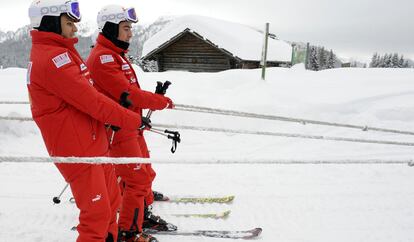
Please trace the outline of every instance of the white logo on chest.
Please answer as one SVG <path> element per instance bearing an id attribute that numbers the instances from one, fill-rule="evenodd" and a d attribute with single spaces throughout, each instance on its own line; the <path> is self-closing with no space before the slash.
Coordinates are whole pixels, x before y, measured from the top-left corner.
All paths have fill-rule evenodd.
<path id="1" fill-rule="evenodd" d="M 127 64 L 123 64 L 122 66 L 122 70 L 127 70 L 131 69 L 129 65 Z"/>
<path id="2" fill-rule="evenodd" d="M 83 71 L 87 69 L 86 65 L 82 63 L 80 66 L 81 71 Z"/>
<path id="3" fill-rule="evenodd" d="M 136 83 L 137 81 L 135 77 L 131 77 L 130 79 L 130 83 Z"/>

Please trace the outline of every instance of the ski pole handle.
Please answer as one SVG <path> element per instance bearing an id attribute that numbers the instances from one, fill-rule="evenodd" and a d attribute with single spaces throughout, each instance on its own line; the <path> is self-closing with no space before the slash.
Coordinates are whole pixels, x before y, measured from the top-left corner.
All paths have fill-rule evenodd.
<path id="1" fill-rule="evenodd" d="M 171 84 L 171 82 L 170 81 L 166 81 L 162 84 L 161 82 L 157 82 L 157 87 L 155 93 L 162 95 L 165 95 L 168 88 Z"/>
<path id="2" fill-rule="evenodd" d="M 177 131 L 163 130 L 152 127 L 151 128 L 149 131 L 150 131 L 161 135 L 167 137 L 167 138 L 172 140 L 172 144 L 171 151 L 173 154 L 176 151 L 178 143 L 182 142 L 181 141 L 181 137 L 179 132 Z"/>

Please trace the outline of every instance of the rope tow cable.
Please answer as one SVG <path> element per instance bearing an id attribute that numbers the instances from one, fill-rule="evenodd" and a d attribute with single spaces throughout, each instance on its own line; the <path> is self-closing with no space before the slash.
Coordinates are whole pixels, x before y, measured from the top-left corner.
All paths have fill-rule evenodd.
<path id="1" fill-rule="evenodd" d="M 329 136 L 315 135 L 309 135 L 290 133 L 271 132 L 259 131 L 239 130 L 218 128 L 214 128 L 194 126 L 173 125 L 157 124 L 154 123 L 153 126 L 155 127 L 168 128 L 172 128 L 190 130 L 204 131 L 213 132 L 219 132 L 237 134 L 265 135 L 268 136 L 288 137 L 293 138 L 318 139 L 322 140 L 341 141 L 363 143 L 380 144 L 394 145 L 405 146 L 414 146 L 414 143 L 382 140 L 360 139 L 356 138 L 334 137 Z"/>
<path id="2" fill-rule="evenodd" d="M 295 118 L 279 116 L 271 115 L 267 115 L 252 113 L 229 110 L 204 107 L 191 105 L 179 104 L 175 104 L 174 110 L 183 111 L 205 113 L 209 113 L 214 114 L 231 116 L 252 118 L 279 121 L 300 123 L 304 125 L 308 123 L 310 124 L 330 126 L 347 128 L 358 129 L 364 131 L 374 131 L 381 132 L 402 134 L 407 135 L 414 135 L 414 132 L 410 131 L 406 131 L 374 127 L 370 127 L 366 125 L 360 125 L 346 124 L 314 120 Z M 21 101 L 0 101 L 0 104 L 29 104 L 29 102 Z"/>
<path id="3" fill-rule="evenodd" d="M 238 130 L 218 128 L 214 128 L 194 126 L 173 125 L 159 124 L 155 124 L 154 122 L 153 127 L 167 128 L 171 128 L 202 131 L 217 132 L 240 134 L 263 135 L 270 136 L 287 137 L 294 138 L 317 139 L 322 140 L 341 141 L 361 143 L 382 144 L 390 145 L 409 146 L 414 146 L 414 143 L 408 142 L 404 142 L 381 140 L 362 139 L 354 138 L 336 137 L 317 135 L 309 135 L 290 133 L 286 133 L 268 132 L 260 131 Z M 33 121 L 33 118 L 23 117 L 4 117 L 0 116 L 0 120 L 27 121 Z"/>
<path id="4" fill-rule="evenodd" d="M 375 165 L 379 164 L 386 165 L 405 165 L 414 166 L 414 161 L 410 159 L 404 160 L 385 160 L 378 159 L 356 160 L 347 159 L 343 160 L 299 160 L 277 159 L 247 159 L 249 160 L 235 159 L 232 160 L 228 159 L 185 159 L 181 158 L 176 160 L 166 159 L 165 160 L 159 159 L 131 158 L 132 157 L 124 158 L 98 157 L 30 157 L 8 156 L 0 156 L 0 163 L 4 162 L 23 163 L 76 163 L 99 164 L 128 164 L 145 163 L 168 164 L 190 164 L 194 165 L 211 164 L 243 164 L 250 165 L 248 164 L 291 165 Z"/>
<path id="5" fill-rule="evenodd" d="M 408 131 L 404 131 L 392 129 L 379 128 L 375 127 L 371 127 L 364 125 L 343 124 L 339 123 L 321 121 L 305 119 L 294 118 L 279 116 L 258 114 L 254 113 L 243 112 L 230 110 L 218 109 L 197 106 L 178 104 L 176 104 L 174 110 L 194 112 L 207 113 L 231 116 L 252 118 L 270 120 L 287 122 L 291 122 L 300 123 L 304 125 L 308 123 L 311 124 L 329 126 L 348 128 L 357 129 L 364 131 L 374 131 L 392 133 L 402 134 L 409 135 L 414 135 L 414 132 Z"/>

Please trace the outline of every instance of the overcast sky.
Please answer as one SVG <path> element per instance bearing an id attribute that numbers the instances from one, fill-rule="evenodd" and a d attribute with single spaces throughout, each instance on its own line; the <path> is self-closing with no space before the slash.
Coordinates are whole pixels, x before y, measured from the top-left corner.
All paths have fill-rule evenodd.
<path id="1" fill-rule="evenodd" d="M 127 6 L 134 6 L 142 23 L 149 23 L 164 15 L 172 15 L 195 14 L 218 18 L 264 28 L 264 23 L 269 22 L 271 31 L 283 40 L 310 42 L 315 45 L 322 45 L 335 51 L 343 57 L 369 58 L 373 52 L 386 53 L 397 52 L 414 59 L 414 0 L 115 0 L 80 0 L 80 7 L 84 20 L 94 21 L 97 13 L 102 6 L 115 3 Z M 29 23 L 29 19 L 27 15 L 27 10 L 32 0 L 0 0 L 0 30 L 14 30 Z"/>

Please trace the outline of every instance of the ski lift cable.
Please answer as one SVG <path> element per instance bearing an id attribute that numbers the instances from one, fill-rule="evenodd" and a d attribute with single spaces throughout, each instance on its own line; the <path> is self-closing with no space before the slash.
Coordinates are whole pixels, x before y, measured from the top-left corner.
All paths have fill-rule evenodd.
<path id="1" fill-rule="evenodd" d="M 361 143 L 380 144 L 389 145 L 410 146 L 414 146 L 414 143 L 409 142 L 405 142 L 382 140 L 367 139 L 353 138 L 339 137 L 316 135 L 311 135 L 292 133 L 271 132 L 261 131 L 240 130 L 232 129 L 217 128 L 196 126 L 174 125 L 159 124 L 153 123 L 153 127 L 167 128 L 171 128 L 189 130 L 203 131 L 210 132 L 216 132 L 236 134 L 262 135 L 267 136 L 273 136 L 293 138 L 315 139 L 322 140 L 339 141 Z"/>
<path id="2" fill-rule="evenodd" d="M 0 156 L 0 163 L 64 163 L 75 164 L 79 163 L 90 164 L 131 164 L 142 163 L 165 164 L 189 164 L 193 165 L 226 164 L 232 164 L 249 165 L 253 164 L 272 165 L 407 165 L 411 167 L 414 166 L 414 161 L 411 159 L 404 160 L 404 159 L 399 160 L 387 159 L 354 159 L 332 160 L 306 160 L 284 159 L 259 159 L 255 158 L 251 159 L 220 159 L 214 158 L 208 159 L 180 158 L 176 160 L 166 159 L 150 159 L 135 157 L 120 158 L 104 157 L 45 157 L 23 156 Z"/>
<path id="3" fill-rule="evenodd" d="M 403 142 L 383 140 L 365 139 L 355 138 L 337 137 L 318 135 L 311 135 L 292 133 L 271 132 L 263 131 L 238 130 L 234 129 L 229 129 L 208 127 L 194 126 L 179 125 L 175 125 L 159 124 L 153 123 L 152 127 L 167 128 L 173 128 L 178 129 L 191 130 L 211 132 L 218 132 L 236 134 L 259 135 L 272 136 L 293 138 L 316 139 L 321 140 L 340 141 L 360 143 L 380 144 L 389 145 L 410 146 L 414 146 L 414 143 L 408 142 Z M 33 121 L 33 119 L 28 117 L 6 117 L 0 116 L 0 120 L 19 121 Z"/>
<path id="4" fill-rule="evenodd" d="M 393 129 L 380 128 L 376 127 L 370 127 L 366 125 L 362 125 L 346 124 L 331 122 L 321 121 L 306 119 L 295 118 L 279 116 L 271 115 L 266 115 L 254 113 L 235 111 L 231 110 L 219 109 L 204 107 L 190 105 L 175 104 L 175 110 L 183 111 L 207 113 L 232 116 L 262 119 L 280 121 L 300 123 L 304 125 L 309 124 L 321 125 L 339 127 L 357 129 L 364 131 L 369 131 L 369 130 L 381 132 L 394 133 L 408 135 L 414 135 L 414 132 L 409 131 L 405 131 Z"/>
<path id="5" fill-rule="evenodd" d="M 211 108 L 191 105 L 179 104 L 175 104 L 174 110 L 192 112 L 206 113 L 239 117 L 253 118 L 257 119 L 272 120 L 276 121 L 293 122 L 303 124 L 303 125 L 310 124 L 329 126 L 340 127 L 345 128 L 358 129 L 364 131 L 373 131 L 391 133 L 407 135 L 414 135 L 414 132 L 401 130 L 382 128 L 376 127 L 372 127 L 365 125 L 361 125 L 347 124 L 331 122 L 314 120 L 297 118 L 287 117 L 272 115 L 268 115 L 253 113 L 230 110 Z M 21 101 L 0 101 L 0 104 L 29 104 L 29 102 Z M 13 120 L 12 118 L 8 120 Z"/>

